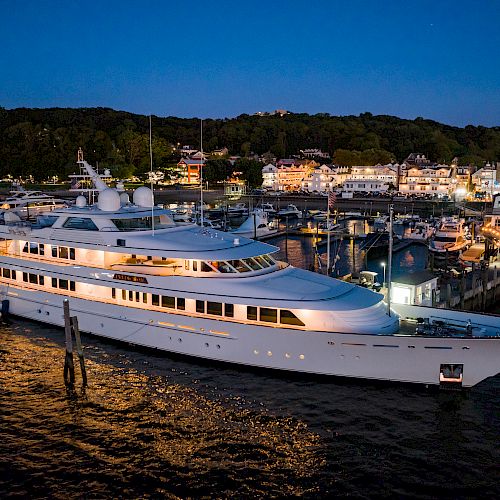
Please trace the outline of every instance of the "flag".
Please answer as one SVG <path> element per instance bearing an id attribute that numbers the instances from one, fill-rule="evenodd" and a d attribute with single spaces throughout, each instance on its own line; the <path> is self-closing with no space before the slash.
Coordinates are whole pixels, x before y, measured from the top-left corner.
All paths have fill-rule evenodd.
<path id="1" fill-rule="evenodd" d="M 328 195 L 328 206 L 329 210 L 333 210 L 336 200 L 336 194 L 334 191 L 330 191 Z"/>

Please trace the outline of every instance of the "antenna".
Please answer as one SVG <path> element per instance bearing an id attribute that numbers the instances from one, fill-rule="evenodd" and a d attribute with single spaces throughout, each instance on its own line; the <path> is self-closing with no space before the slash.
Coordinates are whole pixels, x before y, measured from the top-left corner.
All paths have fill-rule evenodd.
<path id="1" fill-rule="evenodd" d="M 200 163 L 200 223 L 201 227 L 204 227 L 203 224 L 204 209 L 203 208 L 203 157 L 204 159 L 203 150 L 203 121 L 204 120 L 200 119 L 200 150 L 201 154 Z"/>
<path id="2" fill-rule="evenodd" d="M 152 231 L 153 236 L 154 234 L 154 198 L 153 175 L 153 163 L 152 140 L 152 117 L 150 113 L 149 120 L 149 138 L 150 160 L 150 178 L 152 197 L 151 213 Z"/>

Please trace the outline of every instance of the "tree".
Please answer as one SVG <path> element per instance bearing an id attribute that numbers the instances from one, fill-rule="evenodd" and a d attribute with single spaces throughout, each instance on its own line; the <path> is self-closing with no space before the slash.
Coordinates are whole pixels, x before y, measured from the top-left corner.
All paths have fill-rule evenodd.
<path id="1" fill-rule="evenodd" d="M 235 171 L 242 172 L 242 178 L 248 181 L 249 187 L 260 187 L 263 181 L 262 172 L 263 164 L 258 161 L 245 158 L 241 158 L 235 162 L 234 169 Z"/>

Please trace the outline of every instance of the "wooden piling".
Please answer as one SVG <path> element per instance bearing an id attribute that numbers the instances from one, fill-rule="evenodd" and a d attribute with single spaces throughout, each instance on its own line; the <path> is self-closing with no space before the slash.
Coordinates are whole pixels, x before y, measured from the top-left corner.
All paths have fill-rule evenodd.
<path id="1" fill-rule="evenodd" d="M 76 345 L 81 371 L 83 383 L 83 386 L 87 386 L 87 377 L 85 365 L 84 361 L 84 357 L 79 330 L 78 323 L 78 318 L 74 315 L 71 319 L 71 324 L 73 332 L 75 336 Z"/>
<path id="2" fill-rule="evenodd" d="M 73 350 L 71 329 L 71 321 L 69 307 L 69 303 L 68 299 L 64 299 L 63 306 L 64 315 L 65 335 L 66 351 L 64 367 L 64 380 L 66 385 L 74 384 L 75 380 L 75 376 L 73 354 Z"/>

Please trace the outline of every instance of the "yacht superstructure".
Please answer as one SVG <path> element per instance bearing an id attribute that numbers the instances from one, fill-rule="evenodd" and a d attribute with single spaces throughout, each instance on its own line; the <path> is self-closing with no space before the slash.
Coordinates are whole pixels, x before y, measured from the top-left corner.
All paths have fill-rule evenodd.
<path id="1" fill-rule="evenodd" d="M 437 258 L 458 258 L 461 252 L 465 250 L 470 245 L 470 241 L 467 238 L 463 221 L 452 218 L 444 218 L 435 232 L 429 243 L 429 251 Z"/>
<path id="2" fill-rule="evenodd" d="M 93 334 L 185 355 L 251 366 L 308 373 L 432 384 L 438 384 L 454 372 L 453 382 L 471 386 L 500 371 L 500 344 L 498 318 L 411 306 L 389 309 L 382 295 L 362 287 L 293 267 L 275 259 L 276 247 L 257 241 L 191 224 L 176 224 L 168 210 L 153 206 L 153 195 L 149 188 L 141 187 L 134 192 L 133 203 L 113 189 L 101 187 L 97 205 L 87 205 L 85 197 L 79 197 L 74 207 L 56 210 L 39 218 L 35 224 L 12 221 L 0 227 L 0 293 L 14 315 L 63 326 L 63 301 L 69 298 L 72 312 L 78 316 L 80 329 Z M 452 328 L 435 331 L 435 321 L 453 324 Z M 91 166 L 81 161 L 90 172 Z"/>

